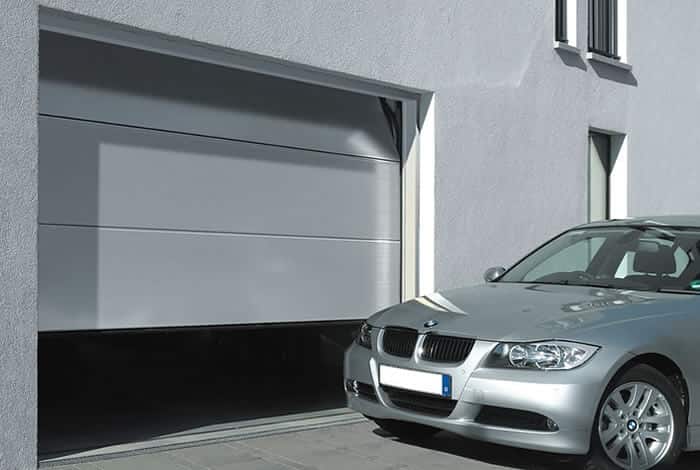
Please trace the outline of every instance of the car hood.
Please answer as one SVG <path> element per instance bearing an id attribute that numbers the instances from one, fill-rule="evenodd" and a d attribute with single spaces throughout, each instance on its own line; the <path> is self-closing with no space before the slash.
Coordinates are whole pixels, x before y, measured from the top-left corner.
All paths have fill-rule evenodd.
<path id="1" fill-rule="evenodd" d="M 631 321 L 680 311 L 687 302 L 698 301 L 697 297 L 692 295 L 660 293 L 563 285 L 552 285 L 496 282 L 477 286 L 444 291 L 415 299 L 379 312 L 368 320 L 375 327 L 395 326 L 413 328 L 421 332 L 454 333 L 484 340 L 517 341 L 532 341 L 548 339 L 577 339 L 581 333 L 623 321 Z M 437 325 L 429 328 L 425 324 L 431 320 L 438 321 Z"/>

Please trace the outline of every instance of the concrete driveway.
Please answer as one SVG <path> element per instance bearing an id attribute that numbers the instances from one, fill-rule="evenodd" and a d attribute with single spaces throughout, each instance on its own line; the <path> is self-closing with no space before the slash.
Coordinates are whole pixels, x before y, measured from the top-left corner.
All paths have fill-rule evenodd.
<path id="1" fill-rule="evenodd" d="M 445 432 L 422 442 L 403 442 L 382 432 L 371 421 L 348 425 L 339 425 L 332 427 L 195 447 L 67 466 L 53 467 L 63 470 L 263 470 L 307 469 L 312 470 L 393 470 L 460 469 L 477 470 L 510 469 L 547 470 L 575 468 L 571 461 L 561 457 L 491 445 L 463 439 Z M 677 468 L 685 470 L 700 468 L 700 454 L 687 454 Z"/>

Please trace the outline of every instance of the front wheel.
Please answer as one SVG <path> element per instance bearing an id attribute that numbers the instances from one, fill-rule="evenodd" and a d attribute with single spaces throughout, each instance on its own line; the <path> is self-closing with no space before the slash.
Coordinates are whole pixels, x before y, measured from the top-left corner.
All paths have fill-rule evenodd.
<path id="1" fill-rule="evenodd" d="M 439 429 L 416 423 L 385 419 L 371 418 L 380 428 L 393 435 L 401 439 L 408 440 L 416 440 L 425 439 L 431 437 L 439 432 Z"/>
<path id="2" fill-rule="evenodd" d="M 616 469 L 637 470 L 662 469 L 671 468 L 681 454 L 684 445 L 687 422 L 686 415 L 680 393 L 668 379 L 656 369 L 646 365 L 638 365 L 625 372 L 613 381 L 606 390 L 600 404 L 592 433 L 591 448 L 586 468 L 591 469 L 611 470 Z"/>

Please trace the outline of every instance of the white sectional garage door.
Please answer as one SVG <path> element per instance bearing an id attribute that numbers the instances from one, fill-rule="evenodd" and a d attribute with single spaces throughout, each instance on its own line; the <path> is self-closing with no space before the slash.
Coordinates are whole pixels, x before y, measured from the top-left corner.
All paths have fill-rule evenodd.
<path id="1" fill-rule="evenodd" d="M 399 300 L 400 262 L 400 163 L 391 130 L 378 98 L 50 33 L 41 32 L 39 204 L 39 322 L 41 331 L 103 329 L 358 319 Z"/>

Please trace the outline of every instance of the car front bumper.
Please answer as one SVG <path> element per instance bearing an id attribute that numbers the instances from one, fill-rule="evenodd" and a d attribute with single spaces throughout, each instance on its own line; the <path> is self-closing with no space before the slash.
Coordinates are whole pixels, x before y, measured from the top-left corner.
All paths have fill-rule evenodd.
<path id="1" fill-rule="evenodd" d="M 480 364 L 497 343 L 477 340 L 465 363 L 444 365 L 422 361 L 415 357 L 404 359 L 353 344 L 346 353 L 344 368 L 346 380 L 362 382 L 373 387 L 376 396 L 371 399 L 346 390 L 349 407 L 371 418 L 399 420 L 425 424 L 470 438 L 510 446 L 563 454 L 586 454 L 589 448 L 594 416 L 606 382 L 606 375 L 595 362 L 605 360 L 594 356 L 585 366 L 569 371 L 536 371 L 480 368 Z M 449 374 L 452 378 L 452 398 L 457 403 L 448 416 L 437 416 L 396 406 L 379 383 L 379 364 L 422 371 Z M 506 421 L 497 425 L 480 423 L 479 416 L 484 406 L 499 410 L 530 412 L 548 418 L 556 424 L 555 430 L 536 430 Z"/>

